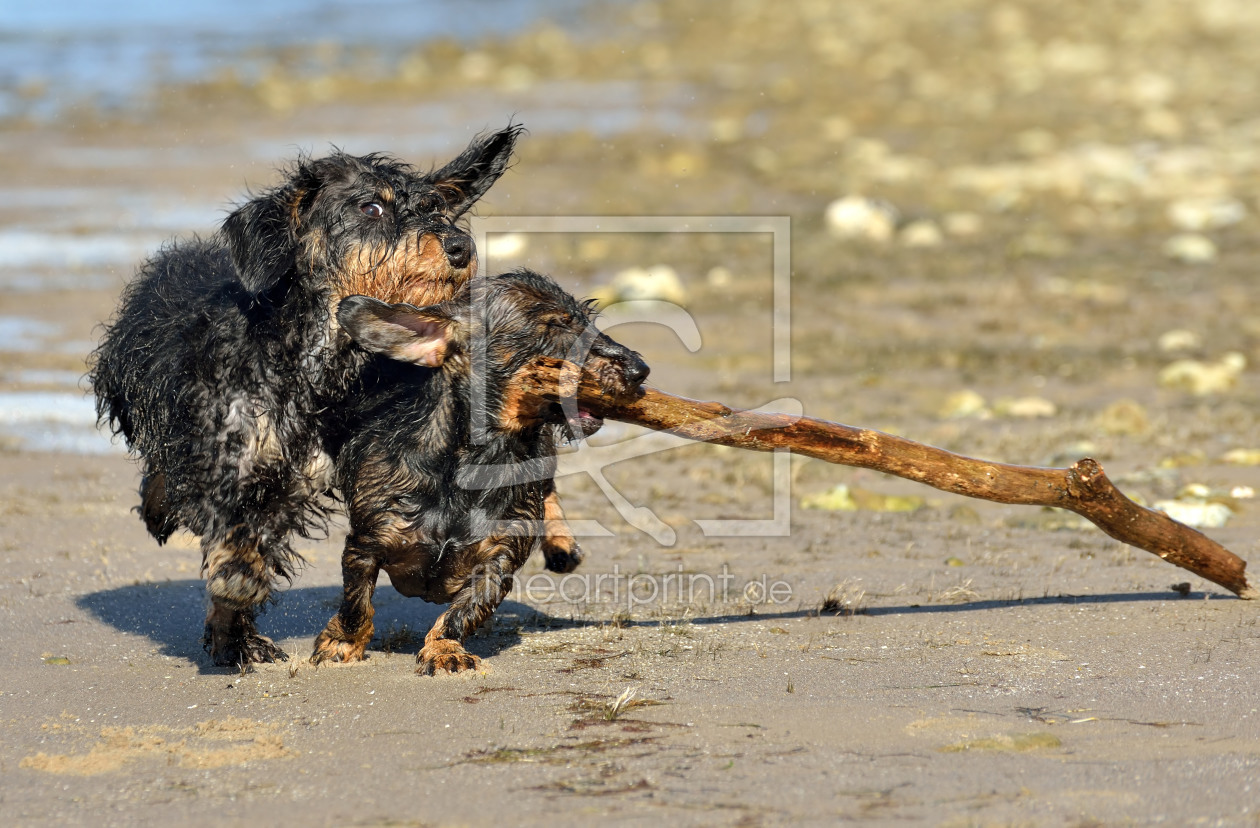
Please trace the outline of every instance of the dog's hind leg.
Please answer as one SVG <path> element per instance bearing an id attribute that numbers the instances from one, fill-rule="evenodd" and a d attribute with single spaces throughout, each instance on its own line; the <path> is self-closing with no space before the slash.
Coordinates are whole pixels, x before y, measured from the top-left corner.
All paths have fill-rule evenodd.
<path id="1" fill-rule="evenodd" d="M 342 558 L 342 567 L 344 590 L 340 608 L 317 638 L 310 661 L 317 665 L 324 661 L 341 662 L 352 662 L 364 659 L 364 651 L 374 633 L 372 600 L 379 571 L 378 557 L 366 548 L 360 536 L 352 534 L 347 539 Z"/>
<path id="2" fill-rule="evenodd" d="M 552 490 L 544 502 L 544 535 L 541 545 L 545 560 L 545 568 L 553 572 L 562 573 L 572 572 L 582 560 L 584 555 L 565 519 L 556 491 Z"/>
<path id="3" fill-rule="evenodd" d="M 255 622 L 258 607 L 270 598 L 272 590 L 272 573 L 258 547 L 257 540 L 249 536 L 243 527 L 237 527 L 225 540 L 216 542 L 203 537 L 203 556 L 210 606 L 206 620 L 203 643 L 215 664 L 226 666 L 265 662 L 286 661 L 289 657 L 268 638 L 258 632 Z"/>

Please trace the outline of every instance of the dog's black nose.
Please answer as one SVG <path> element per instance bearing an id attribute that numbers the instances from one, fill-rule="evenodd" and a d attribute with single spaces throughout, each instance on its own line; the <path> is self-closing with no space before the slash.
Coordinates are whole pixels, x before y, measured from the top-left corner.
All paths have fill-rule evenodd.
<path id="1" fill-rule="evenodd" d="M 471 259 L 472 253 L 472 242 L 466 237 L 457 235 L 445 237 L 441 243 L 451 265 L 456 268 L 461 268 L 467 265 Z"/>
<path id="2" fill-rule="evenodd" d="M 648 376 L 650 372 L 649 366 L 639 357 L 637 353 L 633 353 L 626 365 L 624 374 L 627 382 L 631 387 L 640 385 Z"/>

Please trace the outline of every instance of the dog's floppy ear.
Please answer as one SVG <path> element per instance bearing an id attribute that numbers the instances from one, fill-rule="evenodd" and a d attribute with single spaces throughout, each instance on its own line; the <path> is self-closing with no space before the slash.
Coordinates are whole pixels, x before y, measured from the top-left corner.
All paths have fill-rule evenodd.
<path id="1" fill-rule="evenodd" d="M 478 135 L 458 157 L 428 177 L 445 194 L 452 211 L 456 215 L 466 212 L 498 179 L 508 167 L 516 140 L 525 129 L 520 125 L 512 125 L 497 132 Z"/>
<path id="2" fill-rule="evenodd" d="M 355 295 L 344 298 L 339 304 L 337 318 L 342 328 L 361 346 L 369 351 L 382 354 L 393 359 L 429 367 L 439 367 L 445 359 L 455 323 L 453 319 L 441 312 L 437 305 L 420 308 L 404 303 L 390 304 L 367 296 Z"/>
<path id="3" fill-rule="evenodd" d="M 297 233 L 295 203 L 298 197 L 292 187 L 284 186 L 266 192 L 241 206 L 231 213 L 223 223 L 223 233 L 239 279 L 249 292 L 256 295 L 263 293 L 277 284 L 294 266 L 296 258 Z"/>
<path id="4" fill-rule="evenodd" d="M 298 244 L 303 213 L 321 189 L 323 176 L 318 168 L 320 164 L 303 157 L 298 160 L 287 183 L 266 191 L 247 202 L 228 215 L 223 224 L 223 232 L 232 260 L 241 282 L 250 293 L 258 295 L 277 285 L 296 265 Z"/>

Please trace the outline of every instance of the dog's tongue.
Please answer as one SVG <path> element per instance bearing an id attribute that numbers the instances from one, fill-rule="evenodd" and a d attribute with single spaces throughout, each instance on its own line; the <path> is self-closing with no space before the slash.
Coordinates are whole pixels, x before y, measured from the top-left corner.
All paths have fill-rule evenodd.
<path id="1" fill-rule="evenodd" d="M 571 422 L 571 426 L 575 432 L 579 433 L 583 436 L 589 436 L 593 434 L 601 428 L 603 424 L 603 419 L 584 409 L 578 408 L 577 417 Z"/>

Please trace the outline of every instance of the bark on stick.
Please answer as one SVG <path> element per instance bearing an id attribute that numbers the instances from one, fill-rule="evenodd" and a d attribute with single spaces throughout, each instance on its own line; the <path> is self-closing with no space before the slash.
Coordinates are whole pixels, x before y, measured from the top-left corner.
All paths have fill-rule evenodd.
<path id="1" fill-rule="evenodd" d="M 805 417 L 734 409 L 720 403 L 691 400 L 645 386 L 635 399 L 614 399 L 603 394 L 597 381 L 565 361 L 542 357 L 519 374 L 513 387 L 517 412 L 522 416 L 552 403 L 577 404 L 591 413 L 695 440 L 757 451 L 784 450 L 836 464 L 873 469 L 961 495 L 1000 503 L 1058 507 L 1080 514 L 1113 538 L 1146 551 L 1219 585 L 1245 599 L 1260 598 L 1260 589 L 1246 577 L 1246 562 L 1200 532 L 1130 500 L 1110 482 L 1099 463 L 1087 457 L 1066 468 L 1030 467 L 991 462 L 967 457 L 882 432 Z"/>

